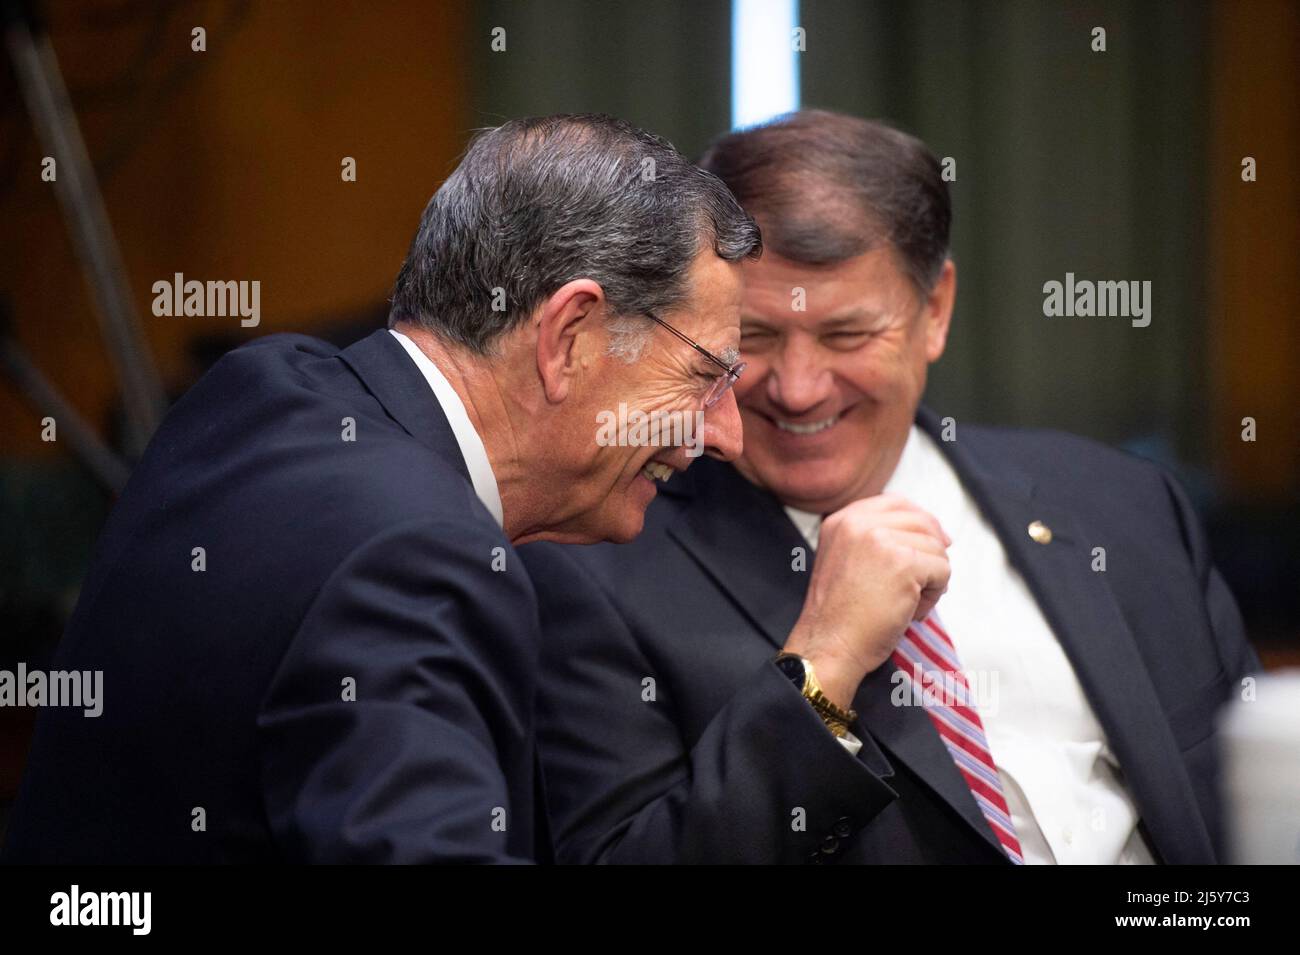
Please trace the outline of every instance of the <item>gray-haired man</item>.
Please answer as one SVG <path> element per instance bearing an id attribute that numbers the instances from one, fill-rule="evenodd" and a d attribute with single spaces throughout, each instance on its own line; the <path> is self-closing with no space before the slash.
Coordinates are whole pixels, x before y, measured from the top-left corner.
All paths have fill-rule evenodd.
<path id="1" fill-rule="evenodd" d="M 538 823 L 532 708 L 539 647 L 533 589 L 511 545 L 524 540 L 628 540 L 637 534 L 659 479 L 688 467 L 691 447 L 646 441 L 640 430 L 599 441 L 601 416 L 625 407 L 645 418 L 697 421 L 695 449 L 729 460 L 740 450 L 740 419 L 730 386 L 737 377 L 739 262 L 759 251 L 758 229 L 716 178 L 691 166 L 665 141 L 605 116 L 563 116 L 511 122 L 482 134 L 427 206 L 394 292 L 389 326 L 341 352 L 301 335 L 266 338 L 227 355 L 173 408 L 117 504 L 55 663 L 60 669 L 104 671 L 103 716 L 85 720 L 79 711 L 44 711 L 5 847 L 9 862 L 256 861 L 496 861 L 528 859 L 545 851 L 544 826 Z"/>

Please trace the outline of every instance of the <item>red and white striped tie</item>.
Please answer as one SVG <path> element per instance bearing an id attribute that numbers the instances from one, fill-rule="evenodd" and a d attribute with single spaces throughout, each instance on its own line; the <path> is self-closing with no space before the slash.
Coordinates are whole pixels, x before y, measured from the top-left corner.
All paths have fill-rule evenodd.
<path id="1" fill-rule="evenodd" d="M 1023 864 L 1022 853 L 980 718 L 974 707 L 979 702 L 973 699 L 952 641 L 940 625 L 936 614 L 931 613 L 924 621 L 910 625 L 890 659 L 914 683 L 917 668 L 921 673 L 921 698 L 930 717 L 997 839 L 1013 863 Z"/>

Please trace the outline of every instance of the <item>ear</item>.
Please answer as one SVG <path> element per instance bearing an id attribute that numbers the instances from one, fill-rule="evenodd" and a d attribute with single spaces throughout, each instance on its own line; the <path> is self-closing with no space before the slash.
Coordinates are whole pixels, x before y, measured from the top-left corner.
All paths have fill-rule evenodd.
<path id="1" fill-rule="evenodd" d="M 924 313 L 927 361 L 932 363 L 938 360 L 944 352 L 955 300 L 956 284 L 956 265 L 951 259 L 947 259 L 942 268 L 941 273 L 928 297 Z"/>
<path id="2" fill-rule="evenodd" d="M 600 342 L 598 317 L 603 313 L 605 300 L 603 290 L 598 282 L 588 279 L 579 279 L 567 283 L 550 296 L 538 307 L 533 319 L 537 327 L 536 357 L 538 373 L 548 402 L 556 403 L 565 400 L 574 381 L 580 374 Z"/>

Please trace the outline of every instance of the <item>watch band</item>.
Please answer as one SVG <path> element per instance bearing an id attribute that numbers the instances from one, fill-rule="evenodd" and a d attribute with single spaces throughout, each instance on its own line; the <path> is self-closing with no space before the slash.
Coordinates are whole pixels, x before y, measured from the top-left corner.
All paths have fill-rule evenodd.
<path id="1" fill-rule="evenodd" d="M 803 680 L 799 685 L 801 692 L 834 735 L 841 738 L 848 734 L 849 725 L 858 719 L 855 710 L 840 707 L 831 701 L 825 694 L 818 681 L 812 664 L 806 659 L 795 654 L 783 652 L 777 655 L 776 661 L 797 660 L 802 666 Z"/>

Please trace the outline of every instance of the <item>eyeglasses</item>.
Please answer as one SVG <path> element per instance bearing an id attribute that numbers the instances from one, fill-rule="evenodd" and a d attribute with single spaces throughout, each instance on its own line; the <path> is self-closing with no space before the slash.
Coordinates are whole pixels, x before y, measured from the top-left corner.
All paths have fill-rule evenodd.
<path id="1" fill-rule="evenodd" d="M 723 373 L 710 386 L 704 397 L 704 405 L 706 409 L 716 404 L 737 381 L 746 367 L 746 362 L 740 362 L 730 365 L 701 346 L 693 340 L 666 322 L 651 313 L 645 312 L 647 316 L 681 340 L 685 342 L 715 365 L 723 369 Z"/>

